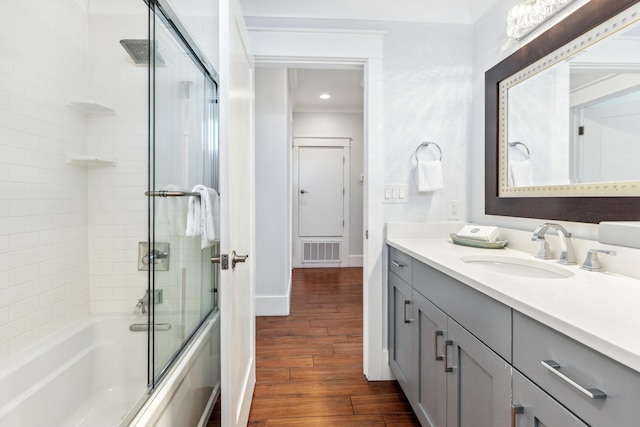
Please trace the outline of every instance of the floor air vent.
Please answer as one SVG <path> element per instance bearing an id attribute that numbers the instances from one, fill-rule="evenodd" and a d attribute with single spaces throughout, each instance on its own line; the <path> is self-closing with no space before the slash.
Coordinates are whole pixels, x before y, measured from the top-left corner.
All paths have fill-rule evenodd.
<path id="1" fill-rule="evenodd" d="M 339 263 L 341 260 L 341 241 L 303 241 L 303 253 L 302 262 L 307 263 L 315 262 L 320 263 L 335 262 Z"/>

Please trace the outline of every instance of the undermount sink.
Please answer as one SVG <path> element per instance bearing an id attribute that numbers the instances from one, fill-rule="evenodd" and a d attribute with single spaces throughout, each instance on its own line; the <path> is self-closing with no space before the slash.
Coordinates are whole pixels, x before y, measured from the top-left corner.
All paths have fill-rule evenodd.
<path id="1" fill-rule="evenodd" d="M 530 259 L 526 259 L 506 256 L 482 255 L 471 255 L 460 257 L 461 261 L 485 270 L 506 275 L 535 278 L 556 279 L 572 277 L 574 273 L 562 267 L 556 265 Z"/>

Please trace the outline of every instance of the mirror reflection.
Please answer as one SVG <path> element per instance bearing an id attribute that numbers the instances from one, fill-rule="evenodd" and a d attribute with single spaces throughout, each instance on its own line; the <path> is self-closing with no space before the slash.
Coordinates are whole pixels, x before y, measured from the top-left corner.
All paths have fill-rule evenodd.
<path id="1" fill-rule="evenodd" d="M 640 169 L 637 165 L 640 158 L 640 21 L 619 31 L 600 31 L 613 34 L 583 49 L 567 50 L 568 54 L 560 60 L 551 57 L 552 67 L 531 66 L 532 70 L 519 73 L 520 77 L 513 79 L 501 86 L 501 99 L 508 107 L 501 110 L 507 130 L 501 134 L 501 159 L 507 159 L 508 167 L 503 168 L 501 188 L 510 189 L 537 186 L 566 186 L 570 184 L 640 182 Z M 587 38 L 581 44 L 589 45 Z"/>

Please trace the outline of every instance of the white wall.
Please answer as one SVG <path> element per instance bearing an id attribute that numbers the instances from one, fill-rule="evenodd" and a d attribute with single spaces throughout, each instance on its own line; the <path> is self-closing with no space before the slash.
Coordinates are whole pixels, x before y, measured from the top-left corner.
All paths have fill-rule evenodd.
<path id="1" fill-rule="evenodd" d="M 385 184 L 408 184 L 408 204 L 385 204 L 385 222 L 408 221 L 447 221 L 447 200 L 459 200 L 461 216 L 465 211 L 468 146 L 481 144 L 481 140 L 470 138 L 472 94 L 471 84 L 473 52 L 472 47 L 472 27 L 463 25 L 439 25 L 396 23 L 385 23 L 384 89 L 385 109 L 384 132 L 385 141 L 384 148 L 384 174 Z M 434 141 L 441 147 L 443 154 L 442 164 L 444 183 L 444 189 L 431 193 L 418 193 L 414 184 L 412 157 L 414 152 L 421 141 Z"/>
<path id="2" fill-rule="evenodd" d="M 469 154 L 467 168 L 468 172 L 466 185 L 469 189 L 468 205 L 468 217 L 470 221 L 482 224 L 488 224 L 532 231 L 542 220 L 485 215 L 484 208 L 484 73 L 509 55 L 541 33 L 548 27 L 585 2 L 578 1 L 545 25 L 520 41 L 510 40 L 506 35 L 506 28 L 505 19 L 508 9 L 518 1 L 515 0 L 500 0 L 474 25 L 473 44 L 474 59 L 473 68 L 473 132 L 469 141 L 468 150 Z M 597 240 L 598 230 L 597 225 L 581 223 L 572 223 L 562 222 L 574 236 Z"/>
<path id="3" fill-rule="evenodd" d="M 292 251 L 291 220 L 291 166 L 290 109 L 287 72 L 286 68 L 257 68 L 255 74 L 255 101 L 256 133 L 255 161 L 256 193 L 256 254 L 255 258 L 256 296 L 256 314 L 261 316 L 268 315 L 288 315 L 291 286 Z"/>
<path id="4" fill-rule="evenodd" d="M 69 101 L 87 90 L 88 24 L 86 9 L 73 1 L 60 2 L 7 0 L 0 7 L 0 360 L 4 359 L 62 327 L 88 316 L 89 306 L 87 239 L 87 170 L 69 165 L 65 155 L 70 152 L 83 153 L 86 149 L 86 117 L 68 107 Z"/>
<path id="5" fill-rule="evenodd" d="M 349 182 L 350 194 L 350 223 L 349 248 L 350 266 L 361 266 L 363 250 L 363 184 L 360 180 L 360 175 L 364 174 L 363 127 L 363 114 L 359 113 L 293 113 L 293 125 L 294 137 L 348 137 L 352 138 L 350 153 L 350 178 Z"/>

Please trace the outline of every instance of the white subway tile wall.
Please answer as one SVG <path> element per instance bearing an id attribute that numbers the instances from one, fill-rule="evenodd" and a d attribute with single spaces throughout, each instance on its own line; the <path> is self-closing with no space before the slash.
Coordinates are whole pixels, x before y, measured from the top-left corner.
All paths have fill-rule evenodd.
<path id="1" fill-rule="evenodd" d="M 87 170 L 71 167 L 66 161 L 66 153 L 86 151 L 87 120 L 67 107 L 70 98 L 88 89 L 86 60 L 88 51 L 87 13 L 77 2 L 24 2 L 13 0 L 3 2 L 0 18 L 0 359 L 6 358 L 66 325 L 89 315 L 87 217 Z"/>
<path id="2" fill-rule="evenodd" d="M 146 287 L 147 274 L 137 271 L 137 243 L 147 239 L 147 202 L 144 196 L 147 180 L 147 68 L 134 65 L 119 43 L 122 38 L 147 38 L 145 3 L 140 1 L 140 16 L 92 15 L 77 1 L 62 2 L 6 0 L 0 7 L 0 360 L 5 359 L 65 326 L 88 317 L 89 313 L 131 313 Z M 97 101 L 112 108 L 116 115 L 87 115 L 68 107 L 70 101 Z M 69 153 L 117 159 L 116 166 L 86 167 L 68 164 Z"/>
<path id="3" fill-rule="evenodd" d="M 147 148 L 148 134 L 147 93 L 148 67 L 135 65 L 118 41 L 122 39 L 145 39 L 147 35 L 147 21 L 143 2 L 140 3 L 140 15 L 122 15 L 94 14 L 89 17 L 89 62 L 91 95 L 115 111 L 115 115 L 94 115 L 89 118 L 88 138 L 91 155 L 117 159 L 116 167 L 91 168 L 88 175 L 89 191 L 88 202 L 89 226 L 88 233 L 89 249 L 91 313 L 132 313 L 138 300 L 144 295 L 147 284 L 147 271 L 138 271 L 138 242 L 148 240 L 147 200 L 144 193 L 147 188 Z"/>

